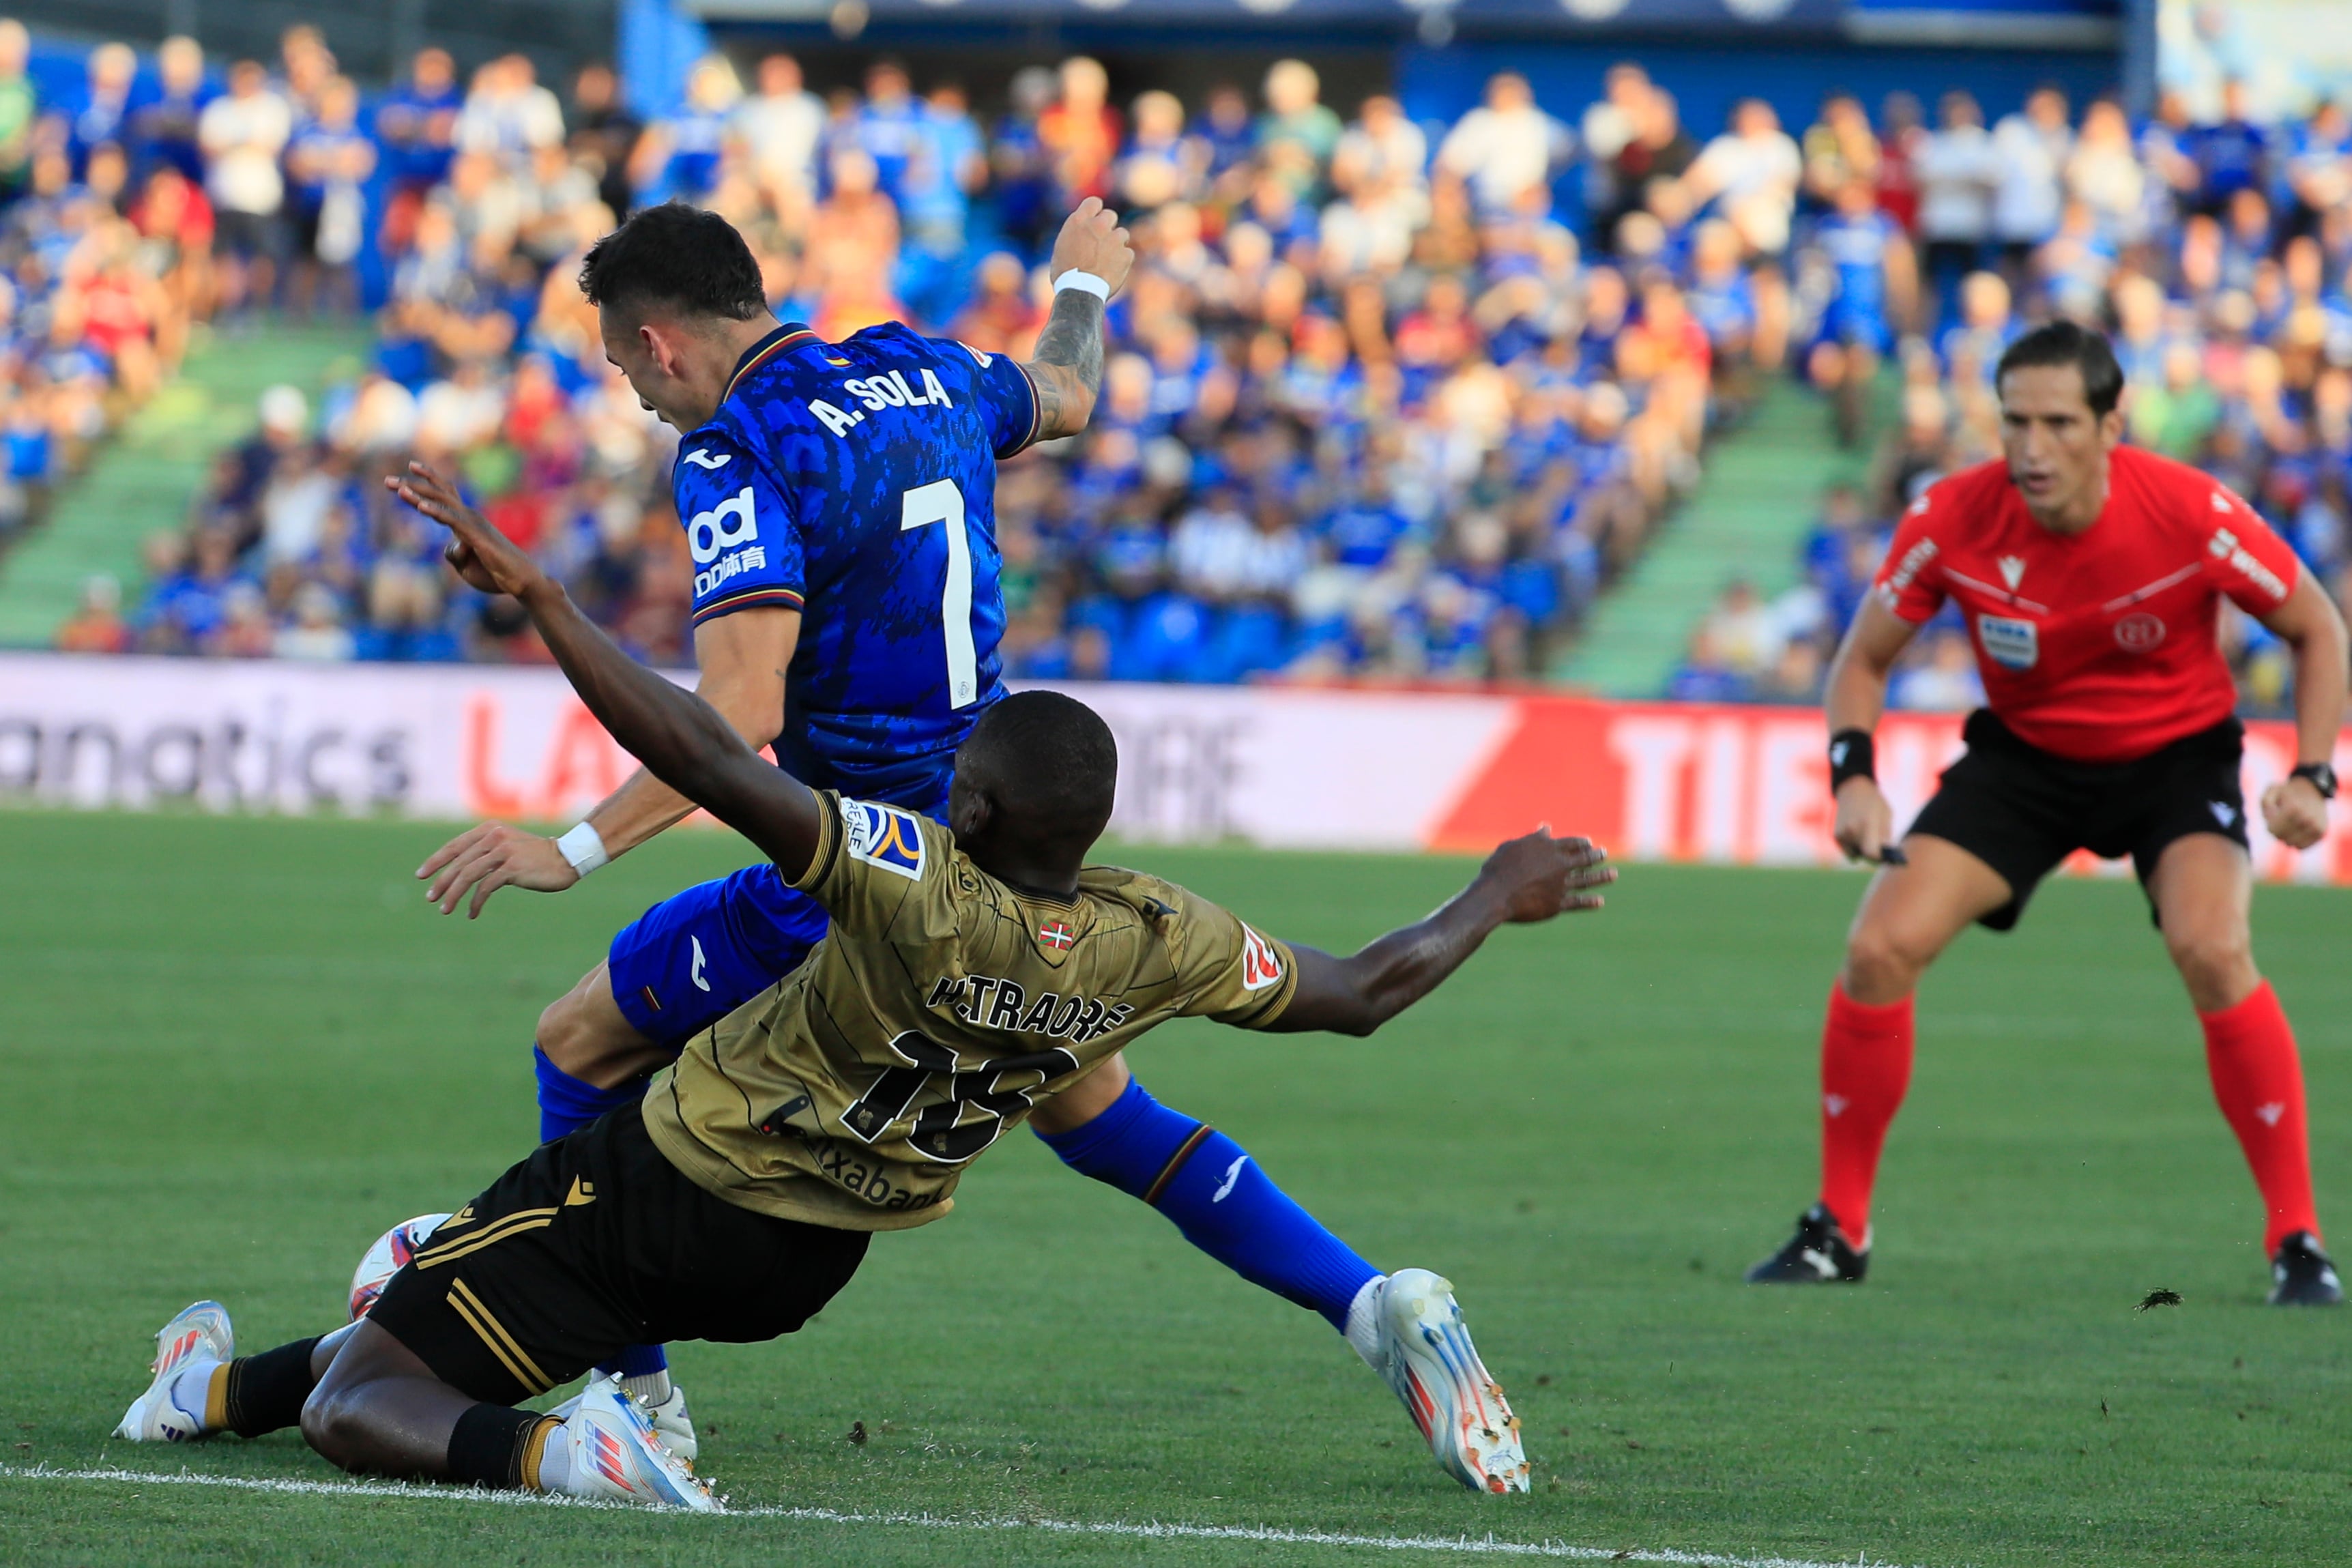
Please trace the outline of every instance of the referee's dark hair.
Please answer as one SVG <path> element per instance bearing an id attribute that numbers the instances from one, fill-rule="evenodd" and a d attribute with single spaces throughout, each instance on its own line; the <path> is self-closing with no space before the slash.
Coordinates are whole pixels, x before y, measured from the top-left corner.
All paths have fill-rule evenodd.
<path id="1" fill-rule="evenodd" d="M 1995 376 L 1996 389 L 2014 369 L 2074 365 L 2081 375 L 2086 400 L 2095 416 L 2103 418 L 2116 408 L 2125 384 L 2124 374 L 2107 338 L 2103 333 L 2062 318 L 2031 330 L 2011 343 L 1999 361 Z"/>
<path id="2" fill-rule="evenodd" d="M 767 308 L 760 269 L 745 240 L 723 217 L 674 200 L 642 210 L 589 248 L 577 280 L 588 302 L 626 312 L 657 303 L 687 315 L 751 321 Z"/>

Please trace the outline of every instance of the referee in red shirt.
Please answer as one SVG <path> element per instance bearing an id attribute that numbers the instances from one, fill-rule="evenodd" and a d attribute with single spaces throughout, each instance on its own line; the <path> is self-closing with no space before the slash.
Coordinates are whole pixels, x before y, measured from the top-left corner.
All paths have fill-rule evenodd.
<path id="1" fill-rule="evenodd" d="M 1870 1257 L 1869 1205 L 1878 1157 L 1912 1073 L 1914 988 L 1924 971 L 1969 922 L 2010 930 L 2041 879 L 2079 847 L 2110 858 L 2128 854 L 2203 1028 L 2213 1089 L 2264 1197 L 2273 1304 L 2340 1304 L 2343 1292 L 2322 1245 L 2310 1182 L 2302 1069 L 2289 1022 L 2250 952 L 2251 881 L 2234 684 L 2215 637 L 2224 595 L 2278 635 L 2294 652 L 2299 765 L 2259 802 L 2271 834 L 2297 849 L 2320 841 L 2336 783 L 2330 763 L 2347 698 L 2347 631 L 2327 595 L 2245 502 L 2200 471 L 2123 445 L 2122 373 L 2104 336 L 2061 321 L 2021 337 L 1998 364 L 2003 457 L 1938 481 L 1910 508 L 1830 673 L 1827 703 L 1837 843 L 1852 857 L 1881 862 L 1850 932 L 1843 966 L 1830 996 L 1822 1056 L 1822 1174 L 1820 1197 L 1786 1246 L 1748 1273 L 1759 1284 L 1861 1281 Z M 1989 702 L 1966 721 L 1966 747 L 1895 850 L 1891 809 L 1873 777 L 1873 735 L 1896 656 L 1947 600 L 1956 601 L 1972 637 Z"/>

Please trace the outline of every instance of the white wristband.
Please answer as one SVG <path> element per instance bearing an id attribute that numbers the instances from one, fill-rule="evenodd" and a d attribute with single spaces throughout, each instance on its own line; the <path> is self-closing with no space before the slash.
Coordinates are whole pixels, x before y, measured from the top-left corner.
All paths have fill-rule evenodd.
<path id="1" fill-rule="evenodd" d="M 608 863 L 610 857 L 599 834 L 590 822 L 583 820 L 556 840 L 557 847 L 580 878 L 583 878 Z"/>
<path id="2" fill-rule="evenodd" d="M 1110 293 L 1110 288 L 1107 281 L 1098 276 L 1082 270 L 1073 269 L 1062 274 L 1053 280 L 1053 290 L 1057 293 L 1064 290 L 1077 290 L 1091 294 L 1107 302 Z"/>

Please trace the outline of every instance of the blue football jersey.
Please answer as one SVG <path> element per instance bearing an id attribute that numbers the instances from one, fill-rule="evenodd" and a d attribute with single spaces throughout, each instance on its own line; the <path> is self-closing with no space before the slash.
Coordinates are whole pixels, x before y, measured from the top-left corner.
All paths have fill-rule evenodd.
<path id="1" fill-rule="evenodd" d="M 714 418 L 682 439 L 672 482 L 694 563 L 694 624 L 761 605 L 800 608 L 803 616 L 776 754 L 789 770 L 810 785 L 935 811 L 942 804 L 954 751 L 982 710 L 1003 694 L 999 645 L 1004 622 L 993 511 L 995 464 L 1036 439 L 1041 408 L 1028 375 L 1014 362 L 888 323 L 866 329 L 836 345 L 795 324 L 782 328 L 745 356 Z"/>

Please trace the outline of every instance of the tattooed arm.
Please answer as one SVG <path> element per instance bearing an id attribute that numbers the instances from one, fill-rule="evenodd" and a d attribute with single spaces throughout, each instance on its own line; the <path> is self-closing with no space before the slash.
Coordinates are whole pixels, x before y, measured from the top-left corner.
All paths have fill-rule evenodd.
<path id="1" fill-rule="evenodd" d="M 1105 301 L 1080 289 L 1056 292 L 1052 312 L 1032 360 L 1024 366 L 1035 387 L 1041 408 L 1038 439 L 1052 439 L 1076 434 L 1088 424 L 1103 374 Z M 1049 268 L 1052 278 L 1075 270 L 1100 277 L 1115 294 L 1124 282 L 1133 259 L 1127 231 L 1099 200 L 1089 197 L 1069 216 L 1057 238 Z"/>

